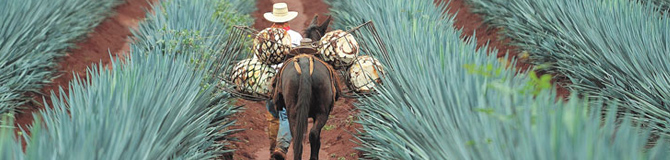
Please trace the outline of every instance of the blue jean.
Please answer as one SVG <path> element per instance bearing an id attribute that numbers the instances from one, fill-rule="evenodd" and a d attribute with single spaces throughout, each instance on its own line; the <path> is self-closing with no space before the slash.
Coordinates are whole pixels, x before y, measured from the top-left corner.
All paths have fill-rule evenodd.
<path id="1" fill-rule="evenodd" d="M 277 146 L 275 147 L 278 147 L 284 151 L 288 151 L 287 150 L 290 144 L 290 142 L 292 138 L 290 131 L 289 123 L 288 120 L 286 110 L 285 108 L 277 112 L 275 108 L 274 103 L 273 104 L 271 99 L 266 101 L 266 106 L 268 110 L 272 115 L 275 118 L 279 118 L 279 130 L 277 136 Z"/>

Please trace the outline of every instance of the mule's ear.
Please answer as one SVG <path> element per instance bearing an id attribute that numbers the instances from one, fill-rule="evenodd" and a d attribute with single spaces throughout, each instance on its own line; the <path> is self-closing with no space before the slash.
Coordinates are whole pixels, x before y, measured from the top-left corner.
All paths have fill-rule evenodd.
<path id="1" fill-rule="evenodd" d="M 326 30 L 331 20 L 331 16 L 328 16 L 328 17 L 320 26 L 321 29 Z"/>
<path id="2" fill-rule="evenodd" d="M 315 14 L 315 15 L 312 21 L 311 21 L 309 26 L 316 26 L 318 22 L 317 23 L 318 18 L 318 14 Z"/>

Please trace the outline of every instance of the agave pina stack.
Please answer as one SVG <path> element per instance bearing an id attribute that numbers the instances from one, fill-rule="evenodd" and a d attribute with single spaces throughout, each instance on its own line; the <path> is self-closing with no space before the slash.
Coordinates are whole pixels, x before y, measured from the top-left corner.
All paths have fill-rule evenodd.
<path id="1" fill-rule="evenodd" d="M 268 95 L 270 91 L 269 84 L 272 78 L 276 73 L 275 69 L 274 69 L 269 65 L 262 63 L 258 58 L 254 57 L 240 61 L 234 66 L 231 78 L 236 86 L 239 86 L 235 89 L 240 92 L 249 94 L 253 94 Z"/>
<path id="2" fill-rule="evenodd" d="M 319 53 L 327 63 L 331 64 L 335 69 L 340 69 L 348 67 L 352 65 L 357 56 L 359 49 L 358 43 L 355 40 L 353 35 L 344 31 L 340 30 L 335 30 L 325 34 L 320 40 L 319 45 L 317 49 Z"/>
<path id="3" fill-rule="evenodd" d="M 289 52 L 291 48 L 291 39 L 287 32 L 283 29 L 279 28 L 266 28 L 258 33 L 255 37 L 253 41 L 253 51 L 260 61 L 264 63 L 272 65 L 280 63 L 285 60 L 286 56 Z"/>
<path id="4" fill-rule="evenodd" d="M 381 63 L 376 59 L 370 56 L 365 55 L 363 56 L 358 56 L 353 64 L 349 69 L 350 82 L 353 87 L 354 91 L 359 92 L 367 92 L 373 90 L 377 83 L 381 83 L 381 79 L 380 75 L 383 75 L 384 73 Z"/>

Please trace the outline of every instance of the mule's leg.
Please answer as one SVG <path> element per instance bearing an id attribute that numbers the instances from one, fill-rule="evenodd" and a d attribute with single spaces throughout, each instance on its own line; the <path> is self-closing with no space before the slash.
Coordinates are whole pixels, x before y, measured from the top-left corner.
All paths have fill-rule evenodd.
<path id="1" fill-rule="evenodd" d="M 320 133 L 327 122 L 329 113 L 321 113 L 316 116 L 314 120 L 315 124 L 311 129 L 309 133 L 309 140 L 311 149 L 310 160 L 317 160 L 320 158 L 318 157 L 321 144 L 320 141 Z"/>

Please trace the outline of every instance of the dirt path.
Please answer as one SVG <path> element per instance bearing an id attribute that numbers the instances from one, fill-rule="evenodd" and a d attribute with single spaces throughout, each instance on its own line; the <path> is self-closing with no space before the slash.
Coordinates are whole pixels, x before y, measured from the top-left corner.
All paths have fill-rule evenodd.
<path id="1" fill-rule="evenodd" d="M 145 9 L 150 9 L 149 1 L 154 2 L 158 0 L 127 0 L 127 2 L 116 7 L 115 10 L 115 15 L 106 19 L 95 28 L 93 32 L 88 35 L 88 39 L 77 44 L 78 48 L 71 50 L 66 56 L 59 60 L 60 61 L 57 69 L 61 75 L 50 84 L 46 85 L 41 91 L 47 95 L 43 96 L 51 107 L 50 92 L 53 90 L 58 96 L 58 87 L 62 87 L 67 94 L 68 91 L 68 84 L 75 76 L 80 76 L 85 79 L 86 69 L 94 63 L 96 64 L 100 63 L 107 64 L 111 61 L 109 51 L 113 57 L 120 56 L 116 53 L 122 53 L 129 50 L 128 40 L 128 36 L 132 36 L 129 28 L 136 28 L 139 21 L 145 17 Z M 32 114 L 45 106 L 26 106 L 30 109 L 25 110 L 16 117 L 16 125 L 25 128 L 33 122 L 33 118 Z M 42 102 L 42 96 L 33 96 L 35 100 Z"/>
<path id="2" fill-rule="evenodd" d="M 322 159 L 336 159 L 343 157 L 346 159 L 357 159 L 360 153 L 354 149 L 357 145 L 353 142 L 354 138 L 352 134 L 356 129 L 360 129 L 360 125 L 354 123 L 355 107 L 351 104 L 355 101 L 351 99 L 341 99 L 335 103 L 335 107 L 325 128 L 322 132 L 322 145 L 319 157 Z M 236 149 L 233 156 L 235 160 L 260 159 L 267 159 L 270 157 L 269 146 L 269 140 L 266 133 L 266 125 L 265 112 L 267 112 L 264 102 L 258 102 L 243 100 L 239 100 L 237 105 L 245 105 L 245 110 L 233 118 L 238 120 L 238 126 L 233 127 L 245 129 L 244 131 L 235 135 L 241 142 L 234 142 L 232 149 Z M 303 152 L 303 159 L 308 159 L 309 149 L 308 139 L 305 137 Z M 292 157 L 293 153 L 290 148 L 287 156 Z"/>
<path id="3" fill-rule="evenodd" d="M 352 104 L 355 100 L 342 98 L 337 101 L 326 126 L 321 135 L 322 139 L 322 146 L 319 154 L 319 158 L 324 159 L 357 159 L 360 153 L 354 149 L 357 145 L 355 144 L 353 135 L 360 126 L 354 123 L 355 108 Z M 269 140 L 266 131 L 267 122 L 265 116 L 266 108 L 264 102 L 256 102 L 243 100 L 239 100 L 236 105 L 245 105 L 245 110 L 234 117 L 238 120 L 238 126 L 234 127 L 246 130 L 235 135 L 241 142 L 234 142 L 232 148 L 236 150 L 233 156 L 235 160 L 242 159 L 269 159 L 270 155 L 269 146 Z M 258 0 L 256 4 L 257 10 L 252 14 L 255 18 L 254 28 L 258 30 L 269 27 L 272 23 L 263 19 L 263 13 L 271 12 L 273 3 L 286 2 L 290 10 L 299 12 L 299 16 L 290 22 L 292 29 L 302 33 L 304 29 L 311 21 L 314 15 L 318 13 L 321 22 L 325 19 L 329 7 L 320 0 Z M 304 140 L 303 159 L 309 159 L 309 150 L 308 137 Z M 293 157 L 293 151 L 289 149 L 288 157 Z"/>

